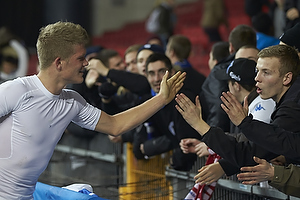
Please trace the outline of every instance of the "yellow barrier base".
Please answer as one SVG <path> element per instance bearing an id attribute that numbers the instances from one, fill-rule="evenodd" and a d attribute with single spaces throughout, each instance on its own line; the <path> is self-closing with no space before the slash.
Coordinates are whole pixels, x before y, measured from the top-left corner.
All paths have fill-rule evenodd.
<path id="1" fill-rule="evenodd" d="M 127 143 L 127 153 L 126 157 L 127 161 L 126 168 L 126 177 L 127 175 L 126 186 L 119 187 L 119 200 L 130 200 L 150 199 L 165 200 L 169 200 L 173 199 L 172 191 L 173 191 L 169 181 L 167 181 L 165 175 L 165 169 L 167 164 L 168 166 L 170 155 L 171 157 L 172 152 L 166 153 L 152 157 L 146 160 L 138 160 L 134 157 L 132 149 L 132 144 Z"/>

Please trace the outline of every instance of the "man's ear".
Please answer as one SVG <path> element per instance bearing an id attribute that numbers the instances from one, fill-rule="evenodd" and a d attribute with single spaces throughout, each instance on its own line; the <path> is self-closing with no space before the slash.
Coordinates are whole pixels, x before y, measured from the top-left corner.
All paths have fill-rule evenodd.
<path id="1" fill-rule="evenodd" d="M 57 57 L 54 62 L 57 70 L 60 71 L 62 70 L 62 59 L 59 57 Z"/>
<path id="2" fill-rule="evenodd" d="M 175 57 L 176 55 L 174 51 L 174 49 L 170 49 L 169 52 L 169 53 L 171 57 Z"/>
<path id="3" fill-rule="evenodd" d="M 241 86 L 238 82 L 234 81 L 233 86 L 236 91 L 240 91 L 241 87 Z"/>
<path id="4" fill-rule="evenodd" d="M 229 44 L 229 53 L 231 54 L 235 52 L 235 50 L 232 43 L 230 41 Z"/>
<path id="5" fill-rule="evenodd" d="M 283 85 L 286 86 L 290 84 L 292 82 L 293 74 L 292 72 L 289 72 L 285 74 L 283 80 Z"/>

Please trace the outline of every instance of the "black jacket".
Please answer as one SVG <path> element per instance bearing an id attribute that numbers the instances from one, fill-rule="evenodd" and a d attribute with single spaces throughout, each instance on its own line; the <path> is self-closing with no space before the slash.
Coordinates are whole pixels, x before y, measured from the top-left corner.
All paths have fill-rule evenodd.
<path id="1" fill-rule="evenodd" d="M 133 146 L 134 146 L 133 151 L 137 159 L 143 159 L 146 154 L 148 157 L 166 152 L 173 149 L 172 160 L 172 167 L 177 170 L 185 171 L 189 171 L 192 167 L 194 163 L 197 158 L 196 154 L 184 154 L 180 149 L 179 143 L 181 139 L 186 138 L 196 138 L 201 139 L 201 137 L 183 118 L 181 114 L 177 111 L 175 107 L 176 102 L 177 101 L 173 100 L 150 118 L 146 122 L 150 123 L 153 129 L 152 136 L 150 140 L 144 126 L 139 132 L 136 132 L 134 141 Z M 145 155 L 142 154 L 139 148 L 140 144 L 144 144 Z M 194 95 L 187 91 L 180 90 L 189 96 Z M 150 94 L 148 97 L 149 98 L 153 97 Z"/>
<path id="2" fill-rule="evenodd" d="M 300 78 L 298 77 L 295 82 L 283 96 L 277 105 L 276 108 L 271 117 L 271 123 L 269 124 L 255 120 L 253 120 L 251 115 L 245 118 L 239 126 L 245 136 L 253 142 L 238 142 L 232 137 L 226 136 L 221 129 L 213 127 L 204 135 L 203 140 L 206 144 L 222 157 L 238 167 L 247 166 L 256 164 L 253 160 L 253 155 L 268 160 L 275 158 L 279 155 L 283 155 L 287 158 L 287 163 L 299 164 L 300 162 L 299 149 L 297 152 L 297 146 L 299 143 L 294 139 L 300 137 L 293 134 L 287 134 L 288 131 L 295 132 L 300 132 Z"/>
<path id="3" fill-rule="evenodd" d="M 219 72 L 222 71 L 226 70 L 229 65 L 234 58 L 235 54 L 231 54 L 233 55 L 228 56 L 225 60 L 215 66 L 210 73 L 204 82 L 202 86 L 202 92 L 200 96 L 201 105 L 203 105 L 203 109 L 204 117 L 205 121 L 211 126 L 221 127 L 224 131 L 228 132 L 230 128 L 230 121 L 227 115 L 220 106 L 222 102 L 221 103 L 220 97 L 222 93 L 223 92 L 227 92 L 228 90 L 228 84 L 226 80 L 220 80 L 216 77 Z"/>

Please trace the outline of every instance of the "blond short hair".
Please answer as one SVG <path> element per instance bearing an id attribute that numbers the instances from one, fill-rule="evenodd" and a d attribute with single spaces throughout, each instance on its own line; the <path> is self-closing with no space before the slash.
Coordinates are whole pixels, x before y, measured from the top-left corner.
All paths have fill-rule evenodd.
<path id="1" fill-rule="evenodd" d="M 78 24 L 76 24 L 69 22 L 64 22 L 60 21 L 53 24 L 50 24 L 40 29 L 40 34 L 39 34 L 36 46 L 39 60 L 40 68 L 44 69 L 50 66 L 53 61 L 58 57 L 60 57 L 63 59 L 67 59 L 74 54 L 74 46 L 81 45 L 87 45 L 89 41 L 89 37 L 86 31 L 83 27 Z"/>

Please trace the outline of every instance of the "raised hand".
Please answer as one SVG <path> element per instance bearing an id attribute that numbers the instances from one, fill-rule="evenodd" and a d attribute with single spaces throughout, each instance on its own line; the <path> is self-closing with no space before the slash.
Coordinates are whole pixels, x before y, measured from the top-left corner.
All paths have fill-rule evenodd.
<path id="1" fill-rule="evenodd" d="M 99 86 L 100 84 L 101 86 L 101 83 L 97 83 L 97 79 L 99 78 L 99 73 L 94 69 L 90 69 L 87 73 L 85 80 L 84 80 L 86 85 L 88 88 L 92 88 L 95 85 Z"/>
<path id="2" fill-rule="evenodd" d="M 89 61 L 89 65 L 88 65 L 85 67 L 87 71 L 88 70 L 93 69 L 97 71 L 100 75 L 106 77 L 109 71 L 108 67 L 107 67 L 98 59 L 92 59 Z"/>
<path id="3" fill-rule="evenodd" d="M 173 100 L 175 96 L 181 88 L 183 85 L 183 81 L 185 80 L 186 74 L 185 72 L 178 72 L 174 75 L 168 79 L 166 78 L 169 76 L 169 72 L 167 71 L 165 75 L 163 77 L 160 88 L 159 95 L 162 95 L 163 99 L 164 97 L 165 104 L 167 104 Z"/>
<path id="4" fill-rule="evenodd" d="M 175 99 L 178 104 L 178 105 L 175 106 L 176 108 L 187 122 L 190 126 L 194 128 L 200 135 L 204 135 L 210 128 L 210 127 L 202 118 L 200 101 L 198 95 L 195 100 L 196 104 L 196 105 L 187 97 L 183 94 L 182 93 L 178 95 L 177 95 Z"/>
<path id="5" fill-rule="evenodd" d="M 241 104 L 232 93 L 228 92 L 227 93 L 223 92 L 221 98 L 223 104 L 221 104 L 222 109 L 226 112 L 232 122 L 237 126 L 239 125 L 248 114 L 248 103 L 247 96 L 245 97 L 243 107 Z"/>

